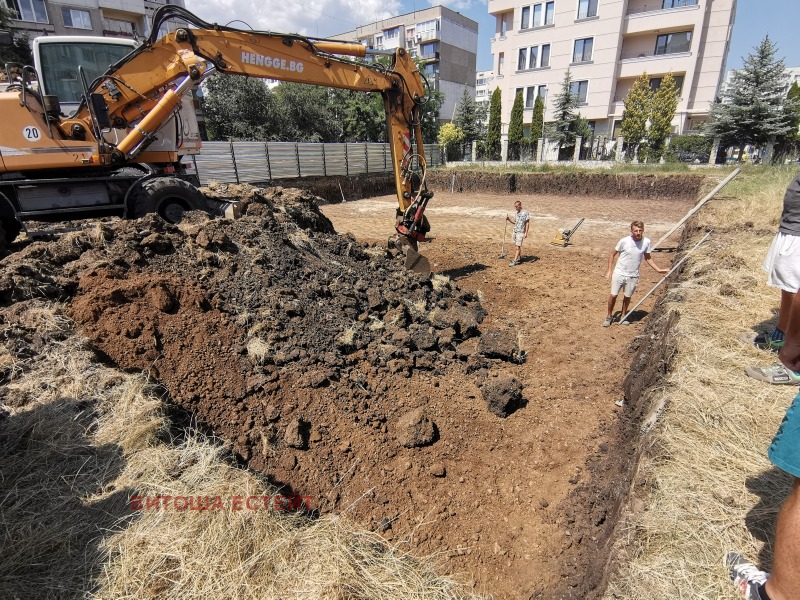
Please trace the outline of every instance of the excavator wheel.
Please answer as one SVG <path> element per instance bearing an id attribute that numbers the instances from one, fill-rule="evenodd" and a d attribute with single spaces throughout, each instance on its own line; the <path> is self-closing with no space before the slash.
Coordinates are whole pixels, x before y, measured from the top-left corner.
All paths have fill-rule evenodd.
<path id="1" fill-rule="evenodd" d="M 199 190 L 184 180 L 174 177 L 158 177 L 144 182 L 134 196 L 131 209 L 128 214 L 133 218 L 138 218 L 150 213 L 156 213 L 168 222 L 174 224 L 181 221 L 185 212 L 191 210 L 204 210 L 207 204 L 206 200 Z"/>

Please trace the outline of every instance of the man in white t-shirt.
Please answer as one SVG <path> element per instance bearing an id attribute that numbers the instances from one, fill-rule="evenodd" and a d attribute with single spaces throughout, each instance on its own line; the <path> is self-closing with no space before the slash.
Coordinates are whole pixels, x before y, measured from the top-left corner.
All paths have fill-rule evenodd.
<path id="1" fill-rule="evenodd" d="M 517 200 L 514 204 L 515 211 L 515 217 L 513 221 L 507 214 L 507 221 L 514 224 L 514 228 L 512 238 L 515 248 L 515 254 L 509 266 L 515 266 L 520 264 L 521 260 L 521 248 L 524 240 L 528 234 L 530 222 L 530 216 L 528 210 L 523 210 L 521 201 Z"/>
<path id="2" fill-rule="evenodd" d="M 624 291 L 622 306 L 622 315 L 627 314 L 630 300 L 638 285 L 640 266 L 643 259 L 656 271 L 663 274 L 668 273 L 669 269 L 662 269 L 653 260 L 650 253 L 653 244 L 649 238 L 644 237 L 644 223 L 640 221 L 633 221 L 630 227 L 631 235 L 620 240 L 609 257 L 606 278 L 611 280 L 611 292 L 607 305 L 607 316 L 603 324 L 604 328 L 610 326 L 613 319 L 613 310 L 620 290 Z M 622 323 L 630 324 L 627 320 Z"/>

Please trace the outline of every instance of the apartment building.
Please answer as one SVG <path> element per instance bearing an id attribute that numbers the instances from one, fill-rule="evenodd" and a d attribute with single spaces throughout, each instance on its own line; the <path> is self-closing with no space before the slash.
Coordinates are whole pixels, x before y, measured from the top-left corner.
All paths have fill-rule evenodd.
<path id="1" fill-rule="evenodd" d="M 786 67 L 786 81 L 784 91 L 787 94 L 794 83 L 800 85 L 800 67 Z M 720 93 L 725 94 L 729 89 L 735 70 L 729 70 L 726 74 L 725 78 L 721 86 Z M 723 97 L 722 102 L 725 103 L 730 103 L 729 99 Z"/>
<path id="2" fill-rule="evenodd" d="M 11 31 L 27 33 L 31 39 L 41 35 L 82 35 L 132 38 L 149 35 L 152 13 L 159 7 L 166 4 L 184 6 L 184 0 L 75 0 L 63 2 L 55 0 L 4 0 L 7 6 L 17 15 L 11 22 Z"/>
<path id="3" fill-rule="evenodd" d="M 495 16 L 496 28 L 492 43 L 494 85 L 502 90 L 504 124 L 508 123 L 516 92 L 522 91 L 525 104 L 525 123 L 530 122 L 536 96 L 542 96 L 545 101 L 545 121 L 554 120 L 552 100 L 561 90 L 566 72 L 570 71 L 573 91 L 578 97 L 578 110 L 590 123 L 596 134 L 617 137 L 624 108 L 623 101 L 636 79 L 644 73 L 649 76 L 651 88 L 657 89 L 666 73 L 673 73 L 680 90 L 680 99 L 673 125 L 674 133 L 686 133 L 707 120 L 711 104 L 717 96 L 725 69 L 737 0 L 488 0 L 489 13 Z"/>
<path id="4" fill-rule="evenodd" d="M 439 112 L 439 119 L 443 122 L 451 122 L 457 104 L 466 85 L 469 95 L 474 95 L 478 36 L 478 23 L 444 6 L 436 6 L 360 26 L 355 30 L 332 37 L 337 40 L 357 42 L 373 48 L 387 50 L 401 47 L 406 49 L 413 58 L 420 59 L 424 65 L 421 70 L 433 88 L 442 92 L 444 96 L 444 102 Z"/>
<path id="5" fill-rule="evenodd" d="M 492 94 L 495 87 L 494 82 L 494 71 L 479 71 L 476 73 L 475 88 L 475 101 L 478 103 L 490 103 Z"/>

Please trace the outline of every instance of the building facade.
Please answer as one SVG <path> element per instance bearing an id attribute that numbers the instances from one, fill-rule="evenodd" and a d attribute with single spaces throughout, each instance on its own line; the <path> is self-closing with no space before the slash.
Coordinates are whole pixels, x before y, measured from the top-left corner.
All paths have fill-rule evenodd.
<path id="1" fill-rule="evenodd" d="M 561 90 L 568 69 L 572 80 L 572 92 L 578 96 L 578 110 L 598 135 L 617 137 L 624 108 L 623 100 L 638 77 L 645 73 L 649 76 L 651 88 L 656 89 L 665 75 L 670 72 L 677 80 L 680 98 L 673 125 L 674 133 L 688 133 L 707 120 L 711 104 L 717 96 L 725 69 L 737 0 L 489 0 L 489 13 L 495 16 L 496 28 L 492 42 L 494 87 L 501 87 L 504 128 L 508 124 L 515 94 L 522 91 L 525 108 L 524 123 L 530 123 L 536 96 L 542 96 L 545 101 L 545 121 L 554 120 L 552 101 Z"/>
<path id="2" fill-rule="evenodd" d="M 356 30 L 333 36 L 337 40 L 357 42 L 375 49 L 389 50 L 401 47 L 406 49 L 413 58 L 421 60 L 424 65 L 421 70 L 432 88 L 444 93 L 444 102 L 439 113 L 440 122 L 452 121 L 456 106 L 466 85 L 469 95 L 474 95 L 478 36 L 478 23 L 441 5 L 359 26 Z"/>
<path id="3" fill-rule="evenodd" d="M 77 35 L 133 38 L 147 36 L 150 32 L 153 11 L 166 4 L 184 6 L 184 0 L 72 0 L 63 2 L 55 0 L 2 0 L 15 14 L 16 18 L 11 20 L 11 29 L 16 32 L 27 33 L 31 39 L 41 35 Z"/>

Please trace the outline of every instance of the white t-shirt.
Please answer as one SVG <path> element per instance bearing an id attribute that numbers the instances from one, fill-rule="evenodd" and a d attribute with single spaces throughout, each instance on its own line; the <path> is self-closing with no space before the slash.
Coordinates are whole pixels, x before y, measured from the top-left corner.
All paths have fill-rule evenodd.
<path id="1" fill-rule="evenodd" d="M 628 277 L 638 277 L 641 263 L 645 254 L 650 254 L 652 243 L 649 238 L 644 237 L 637 243 L 632 236 L 627 236 L 619 241 L 615 248 L 616 251 L 620 253 L 616 263 L 615 272 Z"/>

